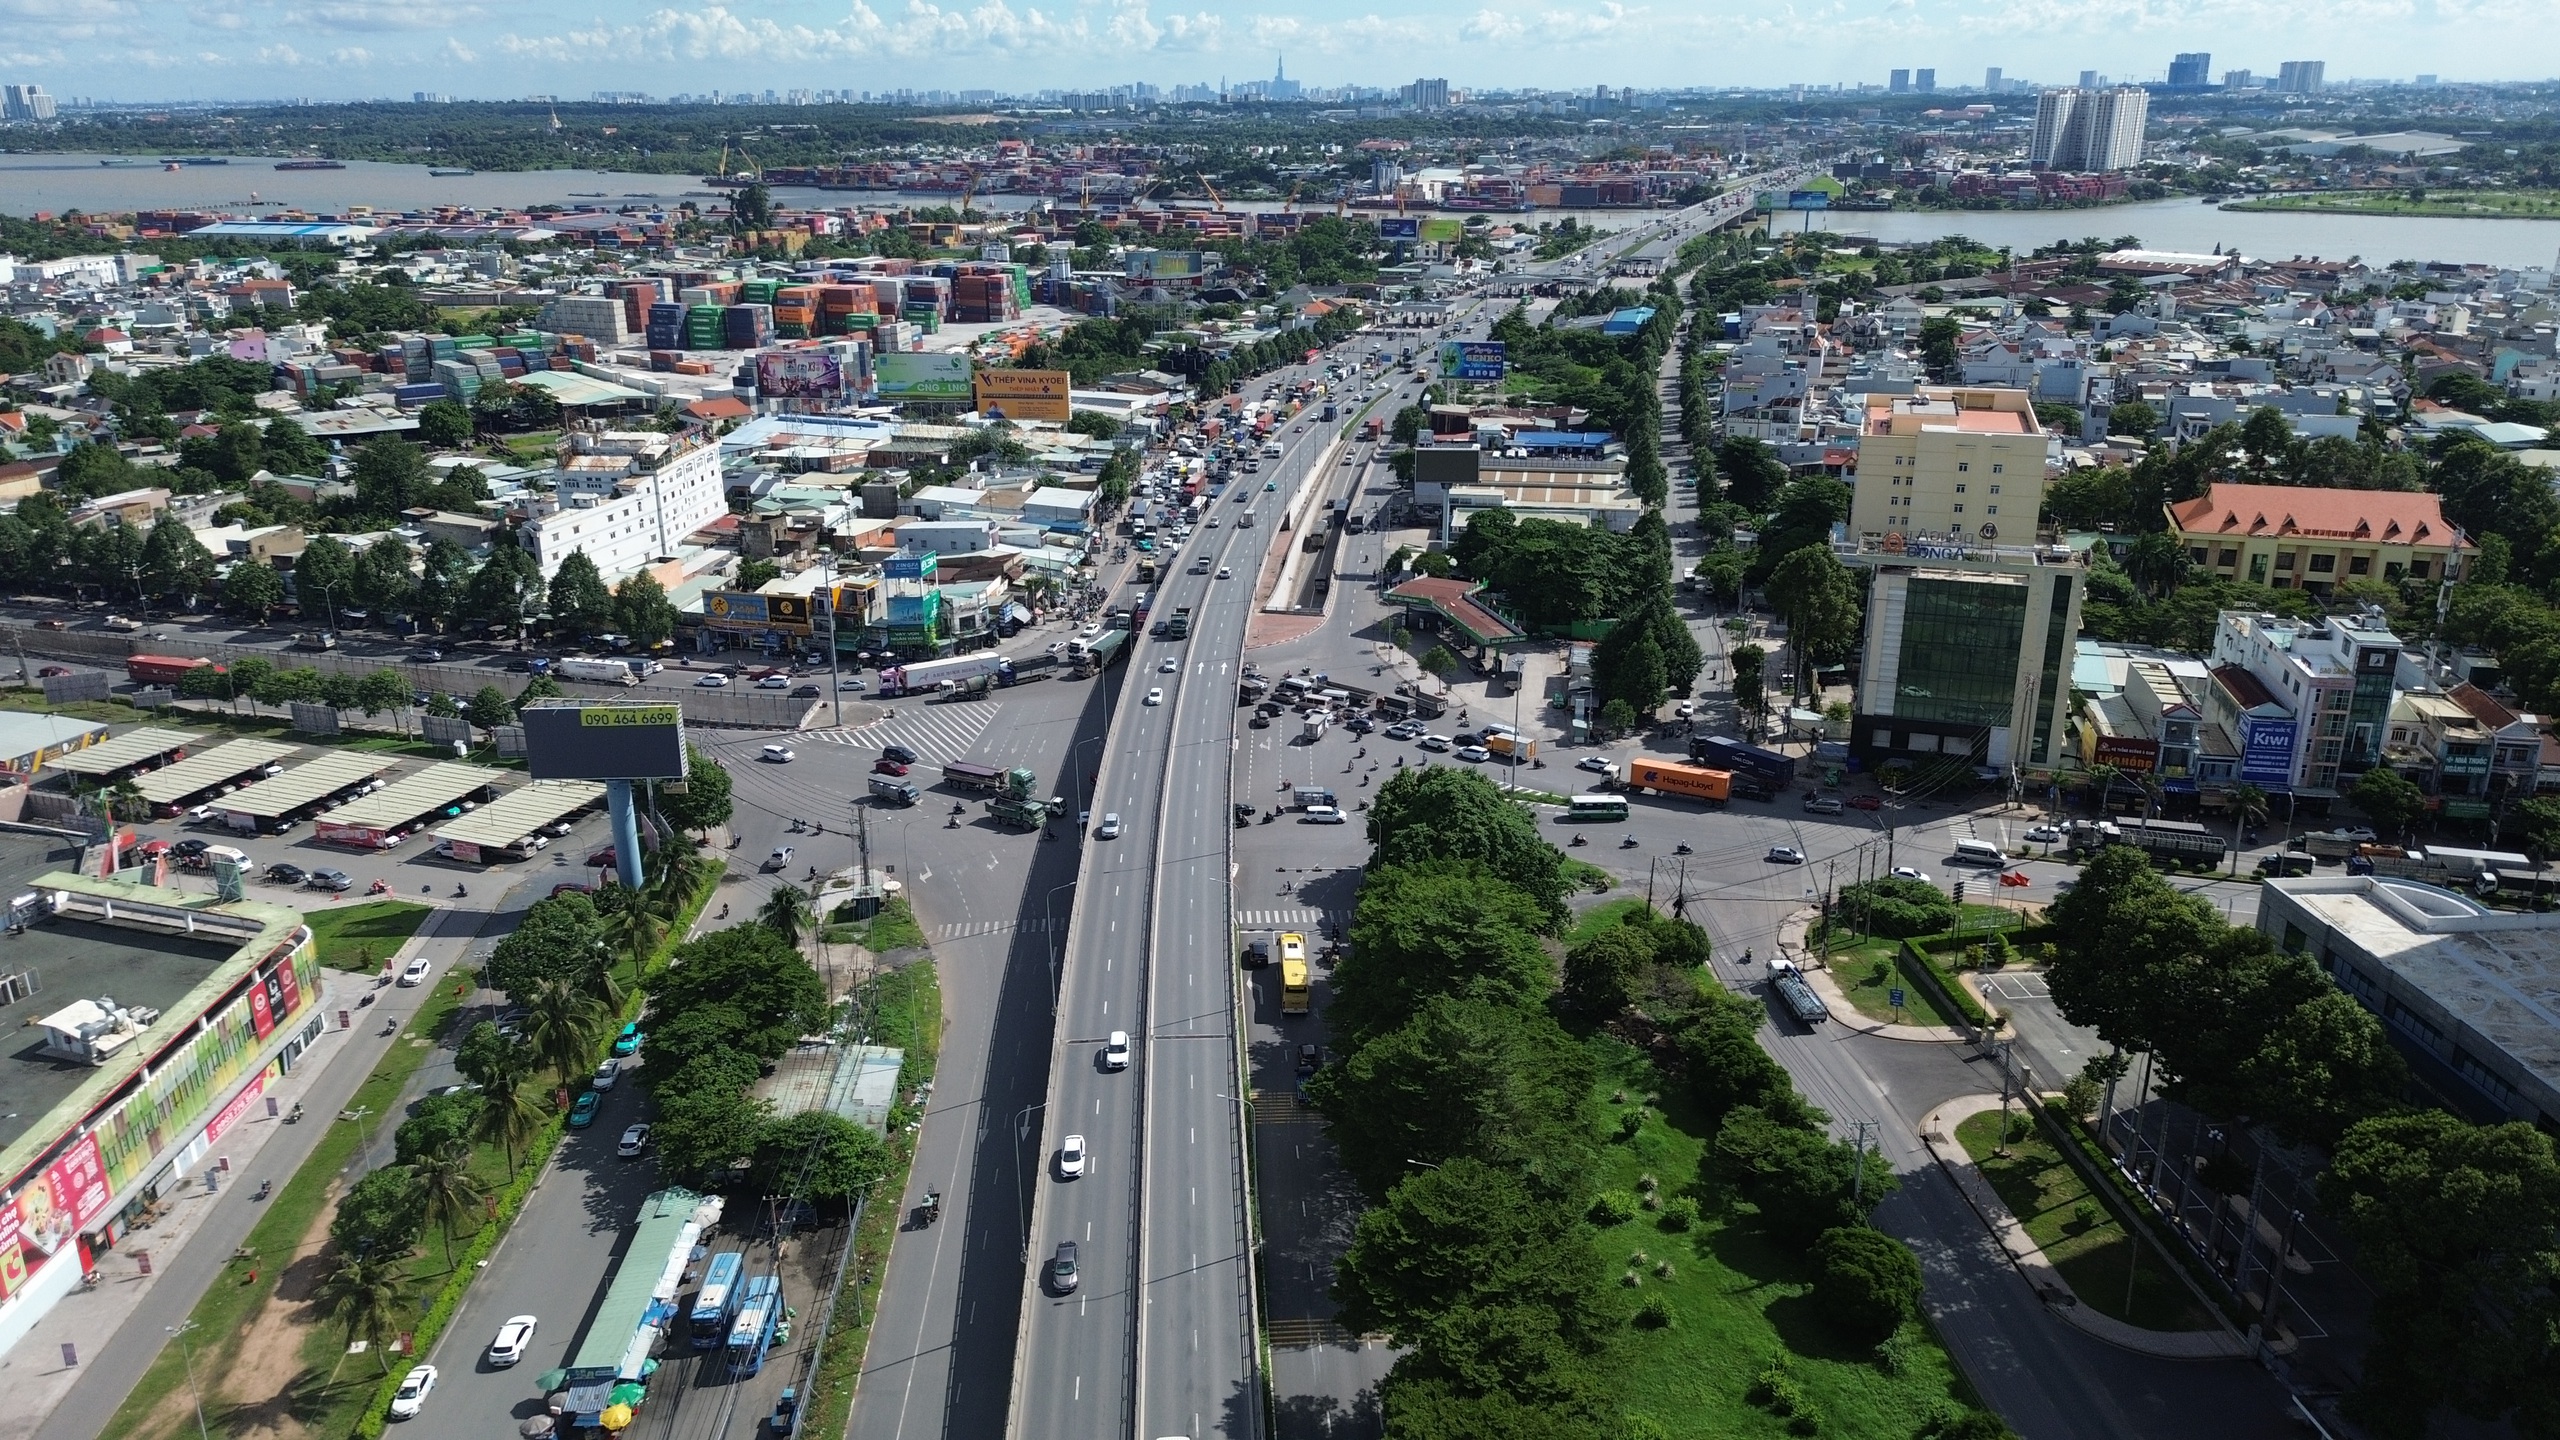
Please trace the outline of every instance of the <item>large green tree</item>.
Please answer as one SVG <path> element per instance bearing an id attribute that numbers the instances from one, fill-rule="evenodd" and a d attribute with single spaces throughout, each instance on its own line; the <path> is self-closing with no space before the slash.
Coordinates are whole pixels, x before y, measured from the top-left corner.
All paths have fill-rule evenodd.
<path id="1" fill-rule="evenodd" d="M 695 1005 L 722 1004 L 736 1008 L 746 1022 L 733 1043 L 744 1052 L 767 1060 L 780 1056 L 799 1036 L 824 1028 L 828 1015 L 827 987 L 794 945 L 763 925 L 741 925 L 708 933 L 676 948 L 671 965 L 643 981 L 650 998 L 653 1027 L 657 1016 L 678 1014 Z"/>
<path id="2" fill-rule="evenodd" d="M 1772 605 L 1786 618 L 1790 651 L 1795 661 L 1796 684 L 1791 694 L 1810 694 L 1816 668 L 1845 660 L 1855 645 L 1862 617 L 1861 588 L 1858 579 L 1826 546 L 1808 545 L 1784 556 L 1770 573 L 1767 589 Z"/>
<path id="3" fill-rule="evenodd" d="M 1434 995 L 1464 994 L 1524 1005 L 1540 1005 L 1555 988 L 1554 966 L 1535 936 L 1548 917 L 1536 898 L 1499 878 L 1479 860 L 1433 860 L 1407 866 L 1385 865 L 1372 868 L 1363 882 L 1351 931 L 1352 953 L 1337 966 L 1327 1026 L 1337 1046 L 1353 1048 L 1406 1022 L 1421 1001 Z"/>
<path id="4" fill-rule="evenodd" d="M 593 560 L 582 551 L 573 551 L 563 558 L 550 580 L 548 593 L 549 611 L 555 626 L 573 635 L 592 635 L 610 631 L 616 622 L 614 600 Z"/>
<path id="5" fill-rule="evenodd" d="M 1475 771 L 1435 766 L 1404 768 L 1378 789 L 1367 827 L 1375 866 L 1410 866 L 1441 859 L 1478 861 L 1496 877 L 1534 897 L 1553 925 L 1561 922 L 1570 886 L 1564 875 L 1562 854 L 1539 834 L 1534 812 Z"/>
<path id="6" fill-rule="evenodd" d="M 1594 1127 L 1589 1093 L 1596 1074 L 1580 1046 L 1544 1013 L 1474 996 L 1436 996 L 1424 1001 L 1406 1024 L 1366 1043 L 1342 1063 L 1323 1068 L 1309 1084 L 1310 1095 L 1324 1112 L 1345 1166 L 1373 1196 L 1382 1196 L 1417 1163 L 1439 1163 L 1463 1154 L 1521 1170 L 1555 1193 L 1579 1195 L 1589 1183 Z"/>

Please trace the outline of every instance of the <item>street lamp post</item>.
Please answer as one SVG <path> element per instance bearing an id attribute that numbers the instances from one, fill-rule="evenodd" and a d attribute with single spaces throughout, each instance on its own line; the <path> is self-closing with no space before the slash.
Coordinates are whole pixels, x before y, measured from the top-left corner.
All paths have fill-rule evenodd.
<path id="1" fill-rule="evenodd" d="M 1056 931 L 1051 913 L 1051 906 L 1056 895 L 1062 891 L 1074 888 L 1080 882 L 1071 880 L 1049 890 L 1044 899 L 1044 930 L 1049 952 L 1049 973 L 1052 995 L 1051 1012 L 1054 1020 L 1059 1008 L 1059 954 Z"/>
<path id="2" fill-rule="evenodd" d="M 1028 1252 L 1027 1220 L 1029 1211 L 1026 1185 L 1021 1167 L 1020 1150 L 1022 1143 L 1029 1138 L 1029 1116 L 1046 1108 L 1046 1101 L 1024 1106 L 1014 1117 L 1016 1140 L 1015 1168 L 1017 1184 L 1017 1209 L 1018 1225 L 1021 1229 L 1021 1254 L 1027 1258 Z"/>
<path id="3" fill-rule="evenodd" d="M 177 1326 L 163 1327 L 167 1332 L 179 1340 L 198 1426 L 200 1440 L 209 1440 L 209 1433 L 201 1403 L 201 1396 L 192 1367 L 192 1355 L 187 1336 L 195 1327 L 195 1322 L 191 1320 Z"/>

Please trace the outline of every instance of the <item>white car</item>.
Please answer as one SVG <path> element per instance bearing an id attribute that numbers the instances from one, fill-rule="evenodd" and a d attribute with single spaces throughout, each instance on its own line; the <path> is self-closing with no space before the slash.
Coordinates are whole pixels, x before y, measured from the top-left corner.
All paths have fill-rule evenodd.
<path id="1" fill-rule="evenodd" d="M 793 683 L 789 676 L 776 674 L 767 676 L 757 682 L 759 689 L 789 689 Z"/>
<path id="2" fill-rule="evenodd" d="M 537 1318 L 531 1315 L 520 1315 L 509 1319 L 503 1324 L 488 1349 L 487 1358 L 491 1368 L 504 1368 L 514 1366 L 522 1360 L 537 1327 Z"/>
<path id="3" fill-rule="evenodd" d="M 730 685 L 730 678 L 726 675 L 714 673 L 701 676 L 695 683 L 696 688 L 724 688 Z"/>
<path id="4" fill-rule="evenodd" d="M 1614 773 L 1615 765 L 1601 756 L 1593 755 L 1584 757 L 1576 762 L 1576 769 L 1604 775 Z"/>
<path id="5" fill-rule="evenodd" d="M 1130 1038 L 1127 1031 L 1116 1030 L 1109 1032 L 1102 1058 L 1104 1069 L 1115 1071 L 1127 1069 L 1130 1058 Z"/>
<path id="6" fill-rule="evenodd" d="M 600 1064 L 594 1073 L 591 1082 L 592 1089 L 599 1092 L 612 1090 L 619 1079 L 620 1066 L 618 1062 L 609 1058 Z"/>
<path id="7" fill-rule="evenodd" d="M 1230 567 L 1222 566 L 1217 569 L 1215 578 L 1222 580 L 1231 578 L 1231 571 Z"/>
<path id="8" fill-rule="evenodd" d="M 1893 868 L 1892 877 L 1901 880 L 1915 881 L 1925 884 L 1932 883 L 1930 875 L 1916 867 L 1902 866 Z"/>
<path id="9" fill-rule="evenodd" d="M 1081 1134 L 1066 1136 L 1059 1153 L 1058 1167 L 1061 1178 L 1077 1178 L 1085 1173 L 1088 1156 L 1085 1139 Z"/>
<path id="10" fill-rule="evenodd" d="M 1179 657 L 1167 656 L 1161 662 L 1159 666 L 1160 673 L 1175 673 L 1180 669 Z"/>
<path id="11" fill-rule="evenodd" d="M 1338 807 L 1324 805 L 1308 806 L 1303 813 L 1301 823 L 1332 825 L 1346 824 L 1348 819 Z"/>
<path id="12" fill-rule="evenodd" d="M 779 744 L 769 744 L 762 747 L 759 757 L 761 761 L 768 763 L 790 763 L 796 759 L 796 752 L 788 746 Z"/>
<path id="13" fill-rule="evenodd" d="M 623 1132 L 618 1143 L 617 1154 L 620 1158 L 638 1158 L 646 1148 L 652 1127 L 646 1123 L 634 1123 Z"/>
<path id="14" fill-rule="evenodd" d="M 2063 831 L 2058 827 L 2050 825 L 2037 825 L 2026 831 L 2024 837 L 2028 842 L 2048 844 L 2062 842 L 2065 837 Z"/>
<path id="15" fill-rule="evenodd" d="M 410 962 L 403 970 L 398 979 L 397 984 L 402 987 L 416 987 L 422 985 L 427 979 L 432 967 L 428 959 L 421 957 Z"/>
<path id="16" fill-rule="evenodd" d="M 1206 520 L 1206 524 L 1208 528 L 1219 528 L 1221 524 L 1220 518 L 1215 515 L 1211 515 Z"/>
<path id="17" fill-rule="evenodd" d="M 1459 748 L 1454 752 L 1457 759 L 1473 763 L 1481 763 L 1490 759 L 1492 751 L 1482 745 L 1471 745 Z"/>
<path id="18" fill-rule="evenodd" d="M 840 681 L 838 687 L 839 691 L 845 693 L 861 693 L 865 688 L 865 682 L 858 678 L 849 677 Z"/>
<path id="19" fill-rule="evenodd" d="M 1454 742 L 1447 737 L 1435 734 L 1428 734 L 1419 738 L 1415 743 L 1418 748 L 1426 751 L 1443 752 L 1451 750 Z"/>
<path id="20" fill-rule="evenodd" d="M 1163 704 L 1164 690 L 1160 687 L 1149 689 L 1143 700 L 1143 704 L 1150 706 L 1157 706 Z"/>
<path id="21" fill-rule="evenodd" d="M 1118 813 L 1105 813 L 1095 834 L 1098 839 L 1108 840 L 1118 838 L 1122 832 L 1122 822 Z"/>
<path id="22" fill-rule="evenodd" d="M 1795 847 L 1787 846 L 1774 846 L 1769 849 L 1764 858 L 1766 862 L 1791 865 L 1798 865 L 1806 863 L 1806 857 L 1803 851 Z"/>
<path id="23" fill-rule="evenodd" d="M 438 1378 L 438 1372 L 433 1365 L 419 1365 L 410 1370 L 404 1378 L 390 1403 L 388 1413 L 390 1418 L 397 1420 L 412 1419 L 420 1413 Z"/>

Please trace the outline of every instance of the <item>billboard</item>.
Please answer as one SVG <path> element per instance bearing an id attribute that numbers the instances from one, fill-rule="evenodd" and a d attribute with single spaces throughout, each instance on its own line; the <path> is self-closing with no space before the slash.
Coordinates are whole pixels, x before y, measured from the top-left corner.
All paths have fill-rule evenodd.
<path id="1" fill-rule="evenodd" d="M 1427 242 L 1453 244 L 1465 237 L 1465 223 L 1462 217 L 1424 217 L 1420 221 L 1420 238 Z"/>
<path id="2" fill-rule="evenodd" d="M 840 396 L 845 388 L 842 366 L 835 355 L 824 350 L 794 350 L 762 353 L 756 361 L 756 386 L 761 395 L 773 398 L 834 398 Z"/>
<path id="3" fill-rule="evenodd" d="M 2097 735 L 2094 740 L 2094 763 L 2108 765 L 2126 773 L 2150 773 L 2158 768 L 2159 742 L 2153 739 L 2137 736 Z"/>
<path id="4" fill-rule="evenodd" d="M 1390 241 L 1418 241 L 1421 237 L 1419 217 L 1393 216 L 1379 219 L 1380 238 Z"/>
<path id="5" fill-rule="evenodd" d="M 677 779 L 687 773 L 682 711 L 679 705 L 604 701 L 542 701 L 526 707 L 520 716 L 526 729 L 529 773 L 536 779 Z"/>
<path id="6" fill-rule="evenodd" d="M 937 566 L 937 552 L 927 552 L 919 555 L 892 556 L 883 562 L 883 576 L 888 579 L 922 580 L 935 573 Z"/>
<path id="7" fill-rule="evenodd" d="M 976 406 L 981 415 L 1019 421 L 1032 420 L 1064 424 L 1070 419 L 1070 372 L 1054 370 L 1006 369 L 981 369 L 975 375 Z"/>
<path id="8" fill-rule="evenodd" d="M 64 1155 L 0 1208 L 0 1299 L 16 1295 L 45 1264 L 70 1250 L 77 1264 L 78 1235 L 94 1226 L 112 1199 L 95 1133 L 81 1136 Z"/>
<path id="9" fill-rule="evenodd" d="M 1443 341 L 1440 347 L 1440 372 L 1446 378 L 1470 381 L 1500 381 L 1507 371 L 1505 344 L 1500 342 L 1483 341 Z"/>
<path id="10" fill-rule="evenodd" d="M 966 402 L 972 398 L 972 361 L 963 352 L 915 352 L 893 351 L 877 355 L 874 367 L 877 393 L 885 400 L 946 400 Z"/>
<path id="11" fill-rule="evenodd" d="M 1199 251 L 1141 249 L 1127 253 L 1123 262 L 1125 277 L 1137 280 L 1190 280 L 1200 278 L 1206 270 L 1204 256 Z"/>
<path id="12" fill-rule="evenodd" d="M 2297 722 L 2292 719 L 2258 719 L 2242 717 L 2242 754 L 2238 777 L 2242 782 L 2262 787 L 2290 785 L 2297 744 Z"/>
<path id="13" fill-rule="evenodd" d="M 1786 209 L 1805 211 L 1828 209 L 1832 199 L 1828 191 L 1816 190 L 1792 190 L 1787 194 Z"/>
<path id="14" fill-rule="evenodd" d="M 765 624 L 768 619 L 767 596 L 757 592 L 715 591 L 707 593 L 704 600 L 704 614 L 712 620 L 744 624 Z"/>

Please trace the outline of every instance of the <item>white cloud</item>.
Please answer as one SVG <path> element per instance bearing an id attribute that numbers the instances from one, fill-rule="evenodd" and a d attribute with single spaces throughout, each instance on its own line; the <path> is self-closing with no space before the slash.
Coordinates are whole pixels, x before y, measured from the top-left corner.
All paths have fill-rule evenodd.
<path id="1" fill-rule="evenodd" d="M 361 66 L 370 65 L 374 59 L 372 52 L 362 47 L 344 47 L 332 51 L 329 58 L 333 64 L 344 66 Z"/>

